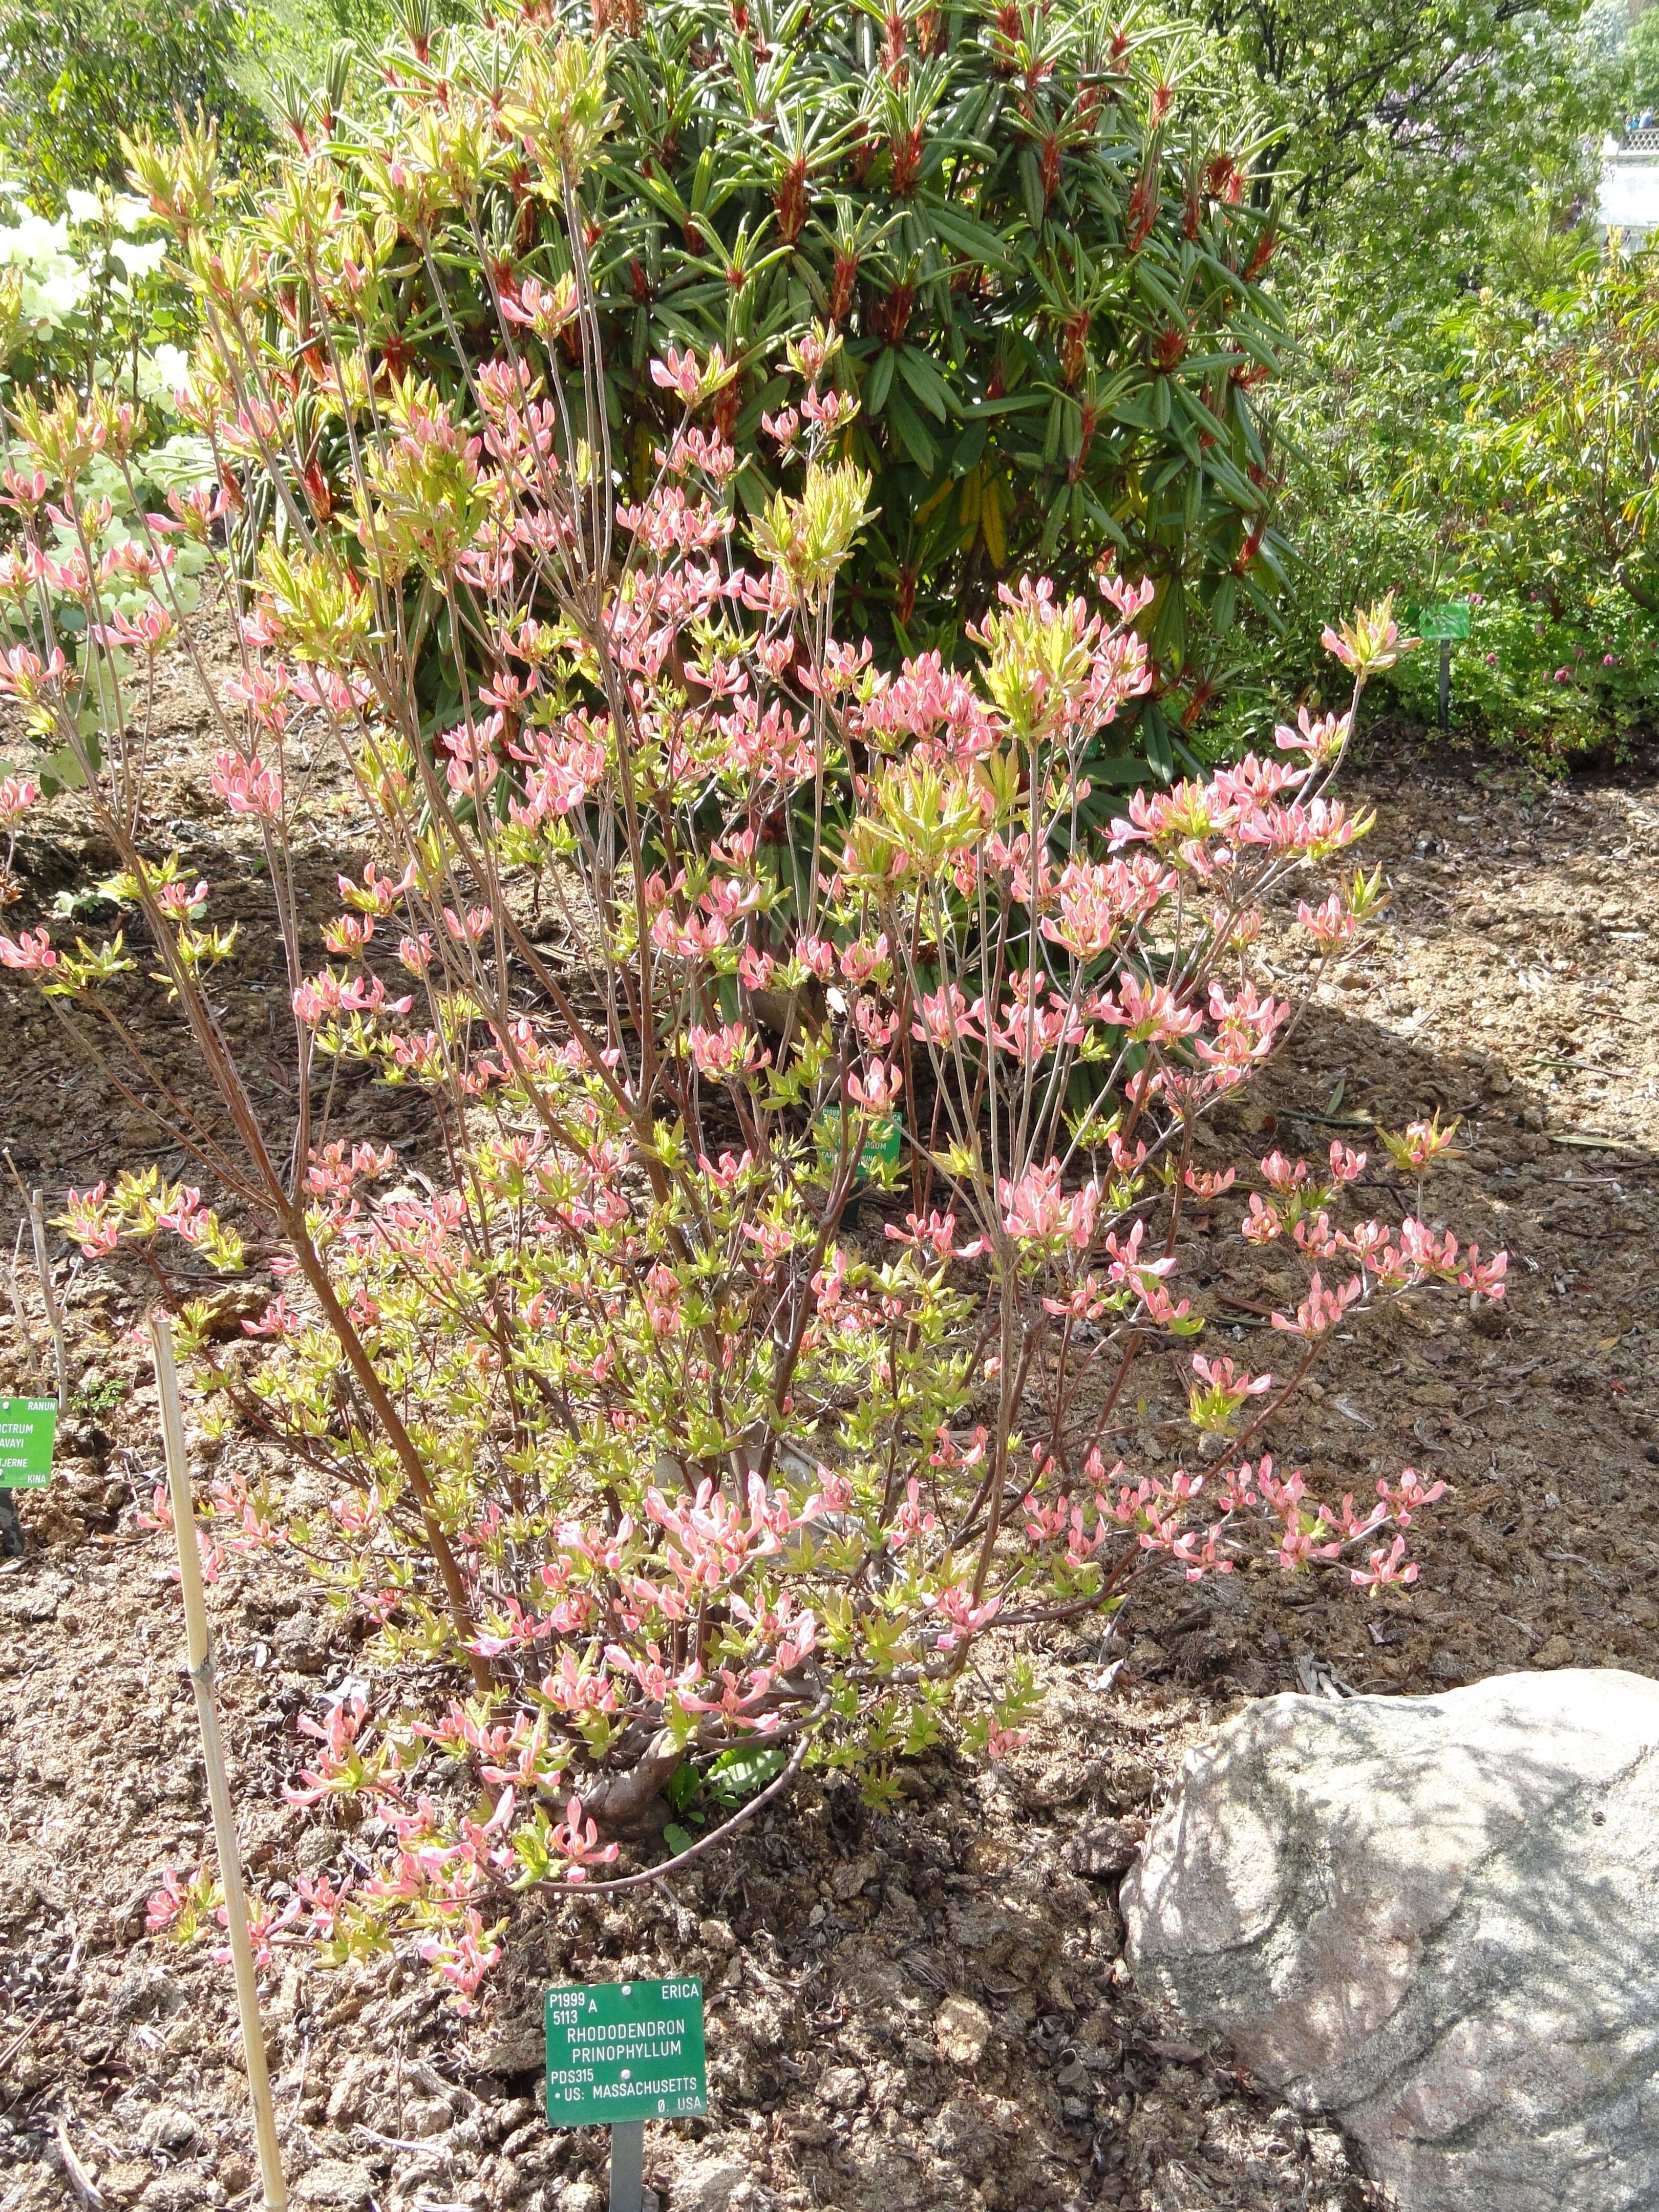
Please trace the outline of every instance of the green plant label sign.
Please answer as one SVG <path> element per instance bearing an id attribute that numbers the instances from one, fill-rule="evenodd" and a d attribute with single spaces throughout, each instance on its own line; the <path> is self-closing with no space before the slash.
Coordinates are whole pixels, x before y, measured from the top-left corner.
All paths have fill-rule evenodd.
<path id="1" fill-rule="evenodd" d="M 43 1488 L 49 1484 L 58 1410 L 55 1398 L 0 1398 L 0 1488 Z"/>
<path id="2" fill-rule="evenodd" d="M 888 1115 L 872 1119 L 860 1156 L 860 1167 L 866 1170 L 875 1166 L 896 1167 L 901 1161 L 902 1152 L 902 1133 L 898 1120 Z"/>
<path id="3" fill-rule="evenodd" d="M 546 2108 L 550 2124 L 565 2126 L 704 2114 L 708 2108 L 702 1984 L 696 1978 L 549 1988 L 546 1996 Z"/>
<path id="4" fill-rule="evenodd" d="M 902 1158 L 902 1130 L 897 1119 L 885 1115 L 871 1117 L 857 1164 L 861 1175 L 880 1166 L 896 1167 Z M 840 1116 L 836 1109 L 830 1109 L 820 1114 L 815 1127 L 820 1151 L 831 1160 L 838 1155 L 842 1140 Z"/>
<path id="5" fill-rule="evenodd" d="M 1411 624 L 1425 641 L 1450 641 L 1468 640 L 1471 636 L 1472 611 L 1467 601 L 1461 601 L 1426 606 L 1419 611 Z"/>

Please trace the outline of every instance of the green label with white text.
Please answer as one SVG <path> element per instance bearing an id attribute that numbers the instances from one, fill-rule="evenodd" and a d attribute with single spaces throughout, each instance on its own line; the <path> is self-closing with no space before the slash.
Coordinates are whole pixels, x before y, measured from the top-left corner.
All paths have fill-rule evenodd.
<path id="1" fill-rule="evenodd" d="M 49 1483 L 58 1413 L 56 1398 L 0 1398 L 0 1488 L 46 1487 Z"/>
<path id="2" fill-rule="evenodd" d="M 688 1979 L 553 1987 L 546 1991 L 546 2110 L 550 2124 L 564 2126 L 702 2114 L 708 2110 L 702 1982 Z"/>
<path id="3" fill-rule="evenodd" d="M 1472 611 L 1468 602 L 1453 602 L 1422 607 L 1411 619 L 1411 624 L 1425 642 L 1467 641 L 1472 635 Z"/>

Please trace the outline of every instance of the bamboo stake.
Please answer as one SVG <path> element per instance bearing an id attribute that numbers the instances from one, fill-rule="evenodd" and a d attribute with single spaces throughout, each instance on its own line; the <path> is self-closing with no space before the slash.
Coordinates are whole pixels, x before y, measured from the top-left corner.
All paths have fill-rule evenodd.
<path id="1" fill-rule="evenodd" d="M 37 1267 L 40 1280 L 43 1300 L 54 1347 L 58 1382 L 58 1404 L 60 1415 L 67 1409 L 67 1365 L 64 1325 L 49 1264 L 44 1210 L 44 1193 L 38 1189 L 30 1194 L 29 1217 Z"/>
<path id="2" fill-rule="evenodd" d="M 214 1692 L 216 1675 L 210 1640 L 170 1323 L 158 1307 L 149 1319 L 186 1625 L 188 1669 L 198 1713 L 252 2105 L 259 2156 L 265 2212 L 285 2212 L 288 2205 L 259 2008 L 256 1971 L 248 1929 L 235 1822 Z"/>
<path id="3" fill-rule="evenodd" d="M 20 1218 L 10 1264 L 9 1275 L 10 1297 L 16 1327 L 24 1351 L 30 1380 L 36 1382 L 41 1381 L 43 1372 L 32 1332 L 26 1316 L 19 1278 L 18 1267 L 25 1223 Z"/>

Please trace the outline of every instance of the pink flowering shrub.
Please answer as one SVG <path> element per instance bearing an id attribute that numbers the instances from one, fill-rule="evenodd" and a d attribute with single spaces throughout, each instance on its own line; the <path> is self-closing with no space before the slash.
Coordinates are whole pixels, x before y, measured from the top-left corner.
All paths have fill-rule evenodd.
<path id="1" fill-rule="evenodd" d="M 285 1550 L 370 1626 L 374 1662 L 456 1669 L 456 1689 L 410 1723 L 349 1703 L 315 1723 L 296 1801 L 370 1804 L 392 1844 L 374 1878 L 266 1917 L 262 1942 L 310 1936 L 339 1954 L 403 1927 L 465 2005 L 493 1960 L 503 1895 L 538 1881 L 603 1886 L 623 1835 L 660 1829 L 659 1793 L 704 1784 L 708 1844 L 814 1760 L 856 1767 L 872 1796 L 946 1728 L 994 1755 L 1017 1741 L 1028 1685 L 1016 1665 L 990 1690 L 971 1659 L 994 1631 L 1119 1609 L 1144 1577 L 1332 1563 L 1368 1589 L 1411 1580 L 1404 1531 L 1440 1492 L 1407 1470 L 1369 1497 L 1325 1502 L 1254 1442 L 1340 1324 L 1419 1285 L 1500 1297 L 1504 1267 L 1418 1220 L 1364 1218 L 1364 1155 L 1262 1161 L 1249 1190 L 1197 1164 L 1197 1125 L 1264 1061 L 1291 1014 L 1255 957 L 1266 902 L 1300 890 L 1300 926 L 1326 957 L 1352 943 L 1380 896 L 1351 853 L 1367 826 L 1332 794 L 1354 709 L 1280 731 L 1279 753 L 1130 801 L 1098 848 L 1082 831 L 1081 757 L 1146 681 L 1144 586 L 1106 572 L 1092 605 L 1023 580 L 975 629 L 969 671 L 927 657 L 889 675 L 836 630 L 836 576 L 868 517 L 846 393 L 829 404 L 830 331 L 789 356 L 805 487 L 738 517 L 730 448 L 703 420 L 726 367 L 674 354 L 656 372 L 685 410 L 642 495 L 614 496 L 588 297 L 580 166 L 605 119 L 604 52 L 526 33 L 505 106 L 453 78 L 401 91 L 395 145 L 296 160 L 250 231 L 210 251 L 203 149 L 137 161 L 198 270 L 206 325 L 191 404 L 217 441 L 235 501 L 269 480 L 289 524 L 265 544 L 219 716 L 214 791 L 264 852 L 293 1011 L 295 1112 L 263 1120 L 209 1001 L 236 988 L 238 946 L 145 827 L 143 730 L 109 730 L 80 798 L 124 857 L 123 893 L 196 1042 L 212 1103 L 179 1126 L 270 1259 L 273 1295 L 238 1352 L 215 1351 L 190 1306 L 200 1388 L 327 1477 L 328 1505 L 305 1516 L 229 1476 L 211 1501 L 222 1550 Z M 1274 1318 L 1289 1372 L 1250 1374 L 1194 1347 L 1191 1452 L 1150 1465 L 1119 1448 L 1137 1358 L 1202 1329 L 1174 1255 L 1194 1206 L 1304 1262 L 1306 1294 Z M 565 206 L 569 266 L 501 295 L 466 389 L 445 398 L 375 352 L 379 288 L 419 270 L 444 312 L 443 237 L 485 233 L 521 188 Z M 316 939 L 291 894 L 298 745 L 346 763 L 382 845 Z M 164 1277 L 166 1235 L 230 1267 L 242 1252 L 200 1189 L 125 1176 L 72 1198 L 67 1218 L 88 1254 L 135 1241 Z M 142 1048 L 117 1003 L 131 953 L 31 933 L 0 942 L 0 957 L 64 1005 L 112 1068 Z M 331 1135 L 313 1076 L 343 1060 L 437 1101 L 439 1134 L 422 1164 Z M 411 638 L 436 626 L 488 663 L 431 726 L 410 686 Z M 0 677 L 52 742 L 76 742 L 59 672 L 41 663 Z M 1386 606 L 1330 638 L 1360 688 L 1400 646 Z M 433 1753 L 470 1761 L 481 1796 L 457 1820 L 422 1782 Z M 67 401 L 38 465 L 76 446 Z M 1441 1133 L 1400 1139 L 1420 1168 Z"/>

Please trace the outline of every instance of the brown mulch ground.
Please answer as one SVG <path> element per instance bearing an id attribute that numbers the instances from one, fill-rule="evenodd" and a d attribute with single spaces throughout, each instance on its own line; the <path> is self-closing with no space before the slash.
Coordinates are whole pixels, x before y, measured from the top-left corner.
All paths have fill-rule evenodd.
<path id="1" fill-rule="evenodd" d="M 319 2206 L 600 2212 L 600 2139 L 550 2132 L 538 2113 L 538 1993 L 548 1980 L 700 1973 L 709 1992 L 710 2118 L 649 2131 L 647 2175 L 668 2209 L 1045 2212 L 1066 2205 L 1356 2209 L 1367 2200 L 1340 2148 L 1141 2015 L 1118 1960 L 1117 1870 L 1196 1733 L 1249 1697 L 1293 1687 L 1420 1692 L 1516 1668 L 1602 1664 L 1655 1672 L 1659 1577 L 1659 959 L 1655 936 L 1659 780 L 1651 770 L 1532 793 L 1519 771 L 1404 752 L 1357 775 L 1395 895 L 1380 940 L 1322 991 L 1285 1053 L 1217 1131 L 1217 1163 L 1252 1146 L 1310 1150 L 1438 1108 L 1464 1119 L 1461 1152 L 1431 1189 L 1430 1212 L 1511 1256 L 1510 1309 L 1494 1321 L 1422 1300 L 1356 1331 L 1271 1441 L 1321 1492 L 1361 1491 L 1408 1462 L 1452 1486 L 1421 1530 L 1422 1582 L 1374 1604 L 1336 1581 L 1240 1577 L 1149 1596 L 1116 1637 L 1033 1646 L 1048 1700 L 1030 1744 L 993 1775 L 934 1758 L 909 1773 L 899 1808 L 876 1817 L 835 1787 L 803 1790 L 752 1844 L 626 1901 L 525 1905 L 488 2008 L 463 2024 L 433 1999 L 423 1971 L 386 1959 L 331 1977 L 289 1956 L 266 1984 L 286 2154 L 297 2196 Z M 24 1500 L 29 1553 L 0 1572 L 0 2212 L 65 2201 L 68 2147 L 103 2205 L 179 2211 L 254 2200 L 227 1969 L 142 1933 L 156 1870 L 202 1860 L 207 1820 L 165 1540 L 134 1527 L 160 1456 L 137 1296 L 64 1258 L 76 1400 L 52 1492 Z M 296 1718 L 354 1671 L 354 1647 L 279 1568 L 234 1562 L 211 1595 L 246 1848 L 258 1881 L 350 1862 L 365 1840 L 286 1806 L 280 1793 L 303 1759 Z M 21 1177 L 52 1195 L 154 1152 L 149 1130 L 74 1060 L 36 1001 L 0 982 L 6 1142 Z M 1218 1343 L 1261 1362 L 1260 1311 L 1283 1296 L 1276 1255 L 1194 1237 L 1182 1260 Z M 259 896 L 199 787 L 199 736 L 180 720 L 174 835 L 230 901 Z M 39 837 L 26 842 L 24 921 L 100 872 L 100 857 Z M 322 913 L 356 826 L 338 794 L 319 784 L 314 894 Z M 1149 1364 L 1134 1418 L 1148 1446 L 1185 1399 L 1181 1371 Z M 419 1139 L 418 1114 L 392 1124 L 367 1091 L 343 1101 L 337 1133 Z M 21 1344 L 0 1334 L 0 1392 L 28 1387 Z"/>

